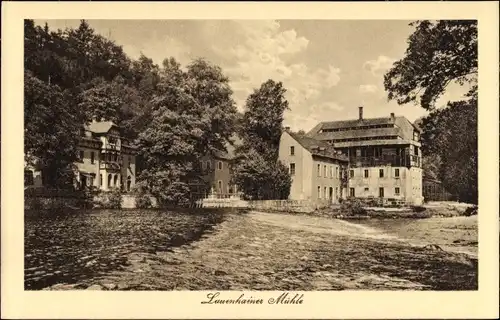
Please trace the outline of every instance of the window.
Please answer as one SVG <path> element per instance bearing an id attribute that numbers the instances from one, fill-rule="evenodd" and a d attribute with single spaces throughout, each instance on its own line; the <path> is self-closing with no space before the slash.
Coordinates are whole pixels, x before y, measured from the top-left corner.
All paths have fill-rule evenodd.
<path id="1" fill-rule="evenodd" d="M 336 170 L 335 177 L 338 178 L 339 178 L 339 168 L 337 167 L 335 167 L 335 172 Z"/>
<path id="2" fill-rule="evenodd" d="M 369 170 L 365 169 L 364 172 L 364 177 L 367 178 L 369 177 Z"/>
<path id="3" fill-rule="evenodd" d="M 364 189 L 365 192 L 368 192 L 369 190 L 368 186 L 367 188 L 366 186 Z"/>
<path id="4" fill-rule="evenodd" d="M 211 169 L 211 165 L 210 161 L 206 161 L 206 167 L 209 171 Z"/>
<path id="5" fill-rule="evenodd" d="M 317 196 L 319 200 L 321 197 L 321 188 L 319 185 L 317 188 Z"/>
<path id="6" fill-rule="evenodd" d="M 84 156 L 84 151 L 82 150 L 80 151 L 79 152 L 79 159 L 82 163 L 83 162 Z"/>
<path id="7" fill-rule="evenodd" d="M 330 166 L 330 178 L 333 178 L 333 166 Z"/>
<path id="8" fill-rule="evenodd" d="M 103 180 L 102 182 L 103 177 L 101 173 L 99 176 L 99 185 L 102 186 L 103 182 Z"/>
<path id="9" fill-rule="evenodd" d="M 327 187 L 324 187 L 324 194 L 323 192 L 324 199 L 327 199 L 328 198 L 327 191 Z"/>
<path id="10" fill-rule="evenodd" d="M 383 178 L 384 176 L 384 169 L 379 169 L 379 177 Z"/>
<path id="11" fill-rule="evenodd" d="M 218 183 L 218 192 L 221 193 L 222 191 L 222 189 L 223 185 L 221 180 L 219 180 Z"/>
<path id="12" fill-rule="evenodd" d="M 317 176 L 321 176 L 321 171 L 320 173 L 321 169 L 321 165 L 319 164 L 317 164 Z"/>
<path id="13" fill-rule="evenodd" d="M 218 170 L 222 170 L 223 166 L 222 161 L 219 161 L 218 164 Z"/>
<path id="14" fill-rule="evenodd" d="M 324 165 L 324 177 L 327 177 L 327 165 Z"/>
<path id="15" fill-rule="evenodd" d="M 93 152 L 91 152 L 91 164 L 94 164 L 95 158 L 95 153 Z"/>
<path id="16" fill-rule="evenodd" d="M 294 156 L 295 152 L 294 146 L 291 146 L 290 149 L 290 155 L 293 156 Z"/>
<path id="17" fill-rule="evenodd" d="M 355 197 L 355 188 L 350 188 L 350 197 Z"/>
<path id="18" fill-rule="evenodd" d="M 351 178 L 354 177 L 354 170 L 350 170 L 350 176 Z"/>
<path id="19" fill-rule="evenodd" d="M 401 188 L 397 187 L 395 189 L 395 195 L 399 195 L 400 193 L 400 189 Z"/>
<path id="20" fill-rule="evenodd" d="M 295 174 L 295 163 L 290 163 L 290 174 L 293 175 Z"/>
<path id="21" fill-rule="evenodd" d="M 382 187 L 380 188 L 379 189 L 379 197 L 382 198 L 384 197 L 384 188 Z"/>
<path id="22" fill-rule="evenodd" d="M 107 184 L 109 188 L 111 186 L 112 176 L 110 173 L 108 176 L 108 184 Z"/>
<path id="23" fill-rule="evenodd" d="M 399 169 L 395 169 L 395 177 L 399 177 L 400 176 L 400 172 Z"/>

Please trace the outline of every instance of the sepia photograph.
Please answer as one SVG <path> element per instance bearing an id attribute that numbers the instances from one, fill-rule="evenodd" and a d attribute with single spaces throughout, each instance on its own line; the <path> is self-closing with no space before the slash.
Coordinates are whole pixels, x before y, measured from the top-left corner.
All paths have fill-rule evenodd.
<path id="1" fill-rule="evenodd" d="M 364 20 L 28 20 L 24 20 L 24 100 L 25 201 L 24 290 L 478 290 L 477 84 L 478 68 L 477 20 Z M 215 294 L 208 302 L 225 303 Z"/>
<path id="2" fill-rule="evenodd" d="M 499 220 L 499 90 L 498 8 L 487 2 L 411 1 L 298 3 L 272 2 L 57 2 L 40 3 L 10 2 L 2 5 L 2 127 L 1 317 L 16 319 L 331 319 L 462 319 L 498 317 Z"/>

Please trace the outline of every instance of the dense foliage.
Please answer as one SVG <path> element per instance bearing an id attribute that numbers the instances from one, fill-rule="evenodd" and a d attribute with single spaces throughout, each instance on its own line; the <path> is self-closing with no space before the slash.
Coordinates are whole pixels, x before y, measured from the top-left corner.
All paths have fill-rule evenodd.
<path id="1" fill-rule="evenodd" d="M 48 27 L 36 26 L 32 20 L 25 20 L 25 150 L 27 164 L 36 165 L 44 171 L 43 176 L 51 186 L 71 186 L 73 170 L 72 164 L 76 157 L 80 129 L 93 119 L 113 121 L 122 128 L 122 136 L 131 143 L 137 143 L 141 152 L 138 159 L 139 181 L 143 188 L 166 201 L 180 202 L 190 191 L 189 182 L 199 176 L 197 161 L 203 155 L 217 151 L 224 151 L 227 140 L 234 133 L 236 122 L 236 110 L 228 80 L 220 68 L 202 59 L 194 60 L 184 72 L 173 58 L 166 58 L 160 67 L 149 58 L 143 55 L 136 60 L 130 59 L 123 51 L 122 47 L 96 33 L 84 19 L 76 29 L 50 31 Z"/>
<path id="2" fill-rule="evenodd" d="M 290 193 L 291 179 L 288 169 L 278 159 L 279 142 L 282 132 L 283 114 L 289 107 L 284 95 L 286 91 L 280 82 L 269 80 L 264 83 L 247 98 L 245 112 L 241 120 L 240 133 L 243 143 L 237 150 L 239 159 L 234 169 L 233 182 L 248 196 L 253 199 L 265 200 L 270 199 L 287 199 Z"/>
<path id="3" fill-rule="evenodd" d="M 200 181 L 201 174 L 198 160 L 205 155 L 218 151 L 225 151 L 226 143 L 234 132 L 236 115 L 236 108 L 233 100 L 228 78 L 224 76 L 221 69 L 203 60 L 196 60 L 187 66 L 187 71 L 182 71 L 179 64 L 172 58 L 164 62 L 156 92 L 152 101 L 152 121 L 139 136 L 138 145 L 142 152 L 145 168 L 140 177 L 142 188 L 154 195 L 162 202 L 177 204 L 189 198 L 190 184 L 194 181 Z"/>
<path id="4" fill-rule="evenodd" d="M 443 20 L 435 22 L 425 20 L 412 23 L 416 28 L 414 33 L 408 38 L 408 46 L 405 56 L 394 64 L 384 77 L 388 98 L 396 100 L 400 104 L 419 103 L 421 107 L 432 112 L 419 123 L 423 130 L 422 139 L 423 163 L 426 177 L 441 180 L 446 188 L 464 202 L 477 203 L 477 70 L 477 21 L 458 20 Z M 463 100 L 449 103 L 445 107 L 437 108 L 435 103 L 445 92 L 450 82 L 469 86 L 469 90 Z"/>

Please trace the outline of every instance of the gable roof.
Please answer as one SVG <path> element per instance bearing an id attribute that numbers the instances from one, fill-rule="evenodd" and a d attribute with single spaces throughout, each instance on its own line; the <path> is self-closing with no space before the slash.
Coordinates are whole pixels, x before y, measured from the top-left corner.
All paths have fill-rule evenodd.
<path id="1" fill-rule="evenodd" d="M 333 146 L 326 142 L 309 137 L 296 134 L 292 132 L 285 131 L 304 148 L 309 151 L 313 155 L 335 159 L 341 161 L 348 161 L 347 157 L 343 154 L 337 153 Z M 324 150 L 320 150 L 321 147 Z"/>
<path id="2" fill-rule="evenodd" d="M 118 129 L 118 126 L 111 121 L 103 121 L 99 122 L 92 122 L 88 125 L 85 126 L 85 129 L 94 133 L 107 133 L 113 127 L 117 127 Z"/>

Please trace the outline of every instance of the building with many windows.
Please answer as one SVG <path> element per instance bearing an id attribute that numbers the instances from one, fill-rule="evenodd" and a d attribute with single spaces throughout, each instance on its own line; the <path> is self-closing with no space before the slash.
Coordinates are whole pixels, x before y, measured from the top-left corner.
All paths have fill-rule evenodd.
<path id="1" fill-rule="evenodd" d="M 347 169 L 348 161 L 347 157 L 338 152 L 328 143 L 294 133 L 290 132 L 289 128 L 286 128 L 282 135 L 280 140 L 279 159 L 284 165 L 288 167 L 292 178 L 292 182 L 289 200 L 328 200 L 332 203 L 338 203 L 339 199 L 345 198 L 347 185 L 343 178 Z"/>
<path id="2" fill-rule="evenodd" d="M 395 116 L 392 112 L 389 117 L 364 119 L 363 114 L 363 107 L 359 107 L 359 118 L 355 120 L 322 122 L 312 129 L 306 136 L 328 143 L 348 158 L 349 166 L 348 197 L 371 198 L 392 202 L 403 202 L 409 204 L 419 204 L 423 203 L 422 188 L 422 179 L 420 130 L 403 116 Z"/>
<path id="3" fill-rule="evenodd" d="M 82 136 L 78 148 L 78 160 L 75 164 L 76 170 L 76 179 L 75 183 L 78 188 L 87 188 L 94 187 L 105 191 L 116 189 L 120 189 L 123 191 L 129 191 L 134 187 L 136 180 L 136 148 L 127 143 L 127 141 L 121 137 L 119 127 L 112 122 L 101 122 L 93 121 L 82 130 L 81 134 Z M 31 169 L 25 170 L 25 185 L 43 186 L 43 176 L 39 170 Z"/>

